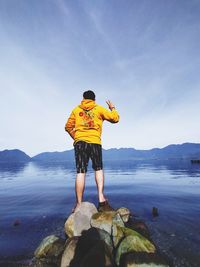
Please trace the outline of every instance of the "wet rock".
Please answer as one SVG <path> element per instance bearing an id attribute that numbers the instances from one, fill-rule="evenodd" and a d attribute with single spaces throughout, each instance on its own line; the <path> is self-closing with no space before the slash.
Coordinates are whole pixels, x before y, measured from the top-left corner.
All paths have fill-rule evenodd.
<path id="1" fill-rule="evenodd" d="M 74 235 L 74 217 L 75 213 L 72 213 L 68 218 L 65 223 L 64 229 L 65 227 L 65 233 L 66 233 L 68 237 L 73 237 Z"/>
<path id="2" fill-rule="evenodd" d="M 153 207 L 152 209 L 152 213 L 153 217 L 155 217 L 159 216 L 158 209 L 159 208 Z"/>
<path id="3" fill-rule="evenodd" d="M 20 264 L 19 266 L 22 267 L 22 266 L 27 267 L 60 267 L 60 264 L 58 260 L 56 261 L 52 259 L 51 260 L 47 259 L 39 259 L 36 258 L 32 259 L 31 263 L 30 261 L 28 265 L 24 265 L 26 266 Z M 16 267 L 16 265 L 13 265 L 13 267 Z M 8 266 L 10 267 L 10 265 Z"/>
<path id="4" fill-rule="evenodd" d="M 69 238 L 66 243 L 64 252 L 63 252 L 62 256 L 61 263 L 60 267 L 69 267 L 71 263 L 74 258 L 76 253 L 76 249 L 79 237 L 71 237 L 73 238 Z"/>
<path id="5" fill-rule="evenodd" d="M 112 251 L 113 250 L 111 236 L 110 238 L 109 234 L 105 231 L 101 229 L 91 228 L 88 230 L 83 231 L 81 236 L 77 237 L 73 237 L 68 240 L 66 244 L 66 248 L 62 256 L 61 265 L 61 267 L 80 267 L 81 264 L 88 267 L 87 264 L 92 264 L 92 262 L 95 267 L 96 261 L 92 260 L 96 257 L 100 258 L 99 259 L 101 263 L 103 259 L 104 261 L 109 262 L 111 261 Z M 105 252 L 105 255 L 101 254 Z M 104 266 L 109 266 L 108 264 Z M 101 249 L 101 251 L 97 250 Z"/>
<path id="6" fill-rule="evenodd" d="M 93 214 L 97 213 L 97 210 L 94 204 L 87 202 L 83 202 L 80 206 L 76 211 L 77 212 L 73 213 L 70 215 L 65 223 L 65 232 L 69 237 L 76 236 L 80 236 L 82 232 L 82 231 L 87 230 L 91 227 L 90 222 L 91 218 Z"/>
<path id="7" fill-rule="evenodd" d="M 170 267 L 170 264 L 164 258 L 159 255 L 155 253 L 135 252 L 129 252 L 131 253 L 127 253 L 123 254 L 120 260 L 120 267 L 161 267 Z"/>
<path id="8" fill-rule="evenodd" d="M 112 238 L 114 247 L 116 248 L 121 240 L 125 237 L 129 235 L 134 235 L 138 234 L 139 237 L 147 239 L 144 236 L 139 233 L 139 232 L 127 227 L 122 227 L 115 225 L 112 228 Z M 148 237 L 147 238 L 148 240 Z"/>
<path id="9" fill-rule="evenodd" d="M 123 227 L 124 227 L 124 223 L 119 213 L 117 211 L 116 213 L 113 217 L 113 225 L 117 225 Z"/>
<path id="10" fill-rule="evenodd" d="M 13 226 L 19 226 L 20 225 L 20 221 L 17 219 L 16 219 L 13 224 Z"/>
<path id="11" fill-rule="evenodd" d="M 125 235 L 122 229 L 122 227 L 115 225 L 113 226 L 112 227 L 112 238 L 114 247 L 116 248 L 121 240 L 125 237 Z"/>
<path id="12" fill-rule="evenodd" d="M 110 249 L 111 253 L 113 250 L 113 244 L 111 236 L 106 231 L 102 229 L 97 229 L 100 237 L 100 240 L 103 240 L 107 245 Z"/>
<path id="13" fill-rule="evenodd" d="M 94 247 L 95 247 L 98 242 L 101 241 L 105 242 L 104 240 L 108 241 L 107 242 L 107 244 L 106 244 L 110 251 L 111 253 L 112 251 L 112 240 L 107 239 L 109 238 L 109 234 L 105 231 L 101 229 L 91 228 L 89 230 L 82 232 L 82 234 L 79 239 L 77 246 L 77 254 L 75 255 L 79 255 L 79 258 L 83 258 L 88 252 L 90 250 Z M 106 234 L 103 233 L 105 232 Z"/>
<path id="14" fill-rule="evenodd" d="M 89 229 L 85 234 L 86 238 L 92 240 L 95 242 L 100 241 L 98 240 L 104 241 L 107 245 L 110 251 L 112 252 L 113 250 L 113 243 L 110 235 L 105 230 L 97 228 L 92 227 L 92 228 Z"/>
<path id="15" fill-rule="evenodd" d="M 131 212 L 130 211 L 128 208 L 122 207 L 118 209 L 117 210 L 117 211 L 120 215 L 123 221 L 124 222 L 128 222 L 128 221 L 130 217 Z"/>
<path id="16" fill-rule="evenodd" d="M 120 213 L 118 213 L 114 211 L 110 211 L 106 212 L 99 212 L 93 215 L 91 219 L 91 226 L 97 228 L 102 229 L 106 231 L 111 235 L 112 230 L 112 226 L 114 225 L 118 225 L 123 227 L 124 225 L 124 224 L 119 214 Z"/>
<path id="17" fill-rule="evenodd" d="M 101 240 L 97 242 L 94 247 L 92 247 L 83 259 L 80 264 L 80 267 L 111 267 L 115 266 L 112 264 L 114 263 L 112 255 L 109 248 L 106 243 L 102 240 Z"/>
<path id="18" fill-rule="evenodd" d="M 55 236 L 56 235 L 50 235 L 43 239 L 39 246 L 38 247 L 35 251 L 34 253 L 35 257 L 40 259 L 43 258 L 56 258 L 60 256 L 64 249 L 65 240 L 64 242 L 64 240 L 60 238 Z"/>
<path id="19" fill-rule="evenodd" d="M 135 231 L 124 227 L 125 228 L 121 228 L 125 236 L 124 240 L 123 238 L 119 245 L 116 252 L 116 262 L 119 266 L 120 259 L 123 254 L 130 252 L 140 252 L 155 253 L 156 249 L 153 243 Z"/>
<path id="20" fill-rule="evenodd" d="M 150 234 L 149 230 L 147 226 L 143 221 L 130 218 L 128 222 L 126 223 L 125 224 L 126 227 L 136 231 L 137 232 L 138 232 L 142 235 L 147 238 L 150 238 Z"/>

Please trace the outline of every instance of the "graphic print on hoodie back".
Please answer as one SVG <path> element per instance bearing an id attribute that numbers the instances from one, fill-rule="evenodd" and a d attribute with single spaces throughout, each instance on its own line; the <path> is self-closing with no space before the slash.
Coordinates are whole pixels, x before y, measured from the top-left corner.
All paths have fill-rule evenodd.
<path id="1" fill-rule="evenodd" d="M 74 144 L 79 141 L 84 141 L 90 143 L 92 143 L 101 144 L 101 142 L 102 124 L 104 120 L 107 120 L 113 123 L 118 122 L 119 118 L 119 116 L 116 110 L 109 111 L 101 106 L 96 104 L 94 100 L 86 99 L 84 99 L 72 112 L 65 126 L 65 130 L 69 132 L 69 133 L 73 133 L 74 143 Z"/>

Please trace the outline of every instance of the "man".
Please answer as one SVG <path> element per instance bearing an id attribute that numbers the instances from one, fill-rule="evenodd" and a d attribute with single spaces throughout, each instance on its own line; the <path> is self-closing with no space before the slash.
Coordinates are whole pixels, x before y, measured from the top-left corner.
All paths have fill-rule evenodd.
<path id="1" fill-rule="evenodd" d="M 110 110 L 110 111 L 99 105 L 95 104 L 95 93 L 91 90 L 83 92 L 83 99 L 80 105 L 73 109 L 71 114 L 66 123 L 65 129 L 74 140 L 74 145 L 76 165 L 77 173 L 75 186 L 76 190 L 76 204 L 73 211 L 77 210 L 81 203 L 82 202 L 85 184 L 85 177 L 87 170 L 88 162 L 91 157 L 92 163 L 92 167 L 95 172 L 95 178 L 97 186 L 98 192 L 99 203 L 98 208 L 99 211 L 108 210 L 112 210 L 108 202 L 103 193 L 104 189 L 104 176 L 102 158 L 102 149 L 101 142 L 102 124 L 104 120 L 106 120 L 112 123 L 117 123 L 119 120 L 119 115 L 114 106 L 110 101 L 106 101 Z"/>

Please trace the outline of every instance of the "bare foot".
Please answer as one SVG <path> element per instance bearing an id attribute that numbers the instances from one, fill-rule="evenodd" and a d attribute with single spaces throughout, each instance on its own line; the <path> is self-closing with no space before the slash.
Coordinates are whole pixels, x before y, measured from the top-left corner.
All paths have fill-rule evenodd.
<path id="1" fill-rule="evenodd" d="M 76 203 L 72 210 L 72 213 L 75 213 L 77 211 L 81 204 L 80 203 Z"/>

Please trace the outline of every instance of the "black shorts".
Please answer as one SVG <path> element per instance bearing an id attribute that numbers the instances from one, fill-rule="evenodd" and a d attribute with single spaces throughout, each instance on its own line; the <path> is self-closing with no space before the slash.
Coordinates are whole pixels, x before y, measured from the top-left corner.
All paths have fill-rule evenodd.
<path id="1" fill-rule="evenodd" d="M 103 169 L 102 158 L 102 146 L 99 144 L 88 143 L 83 141 L 79 141 L 74 145 L 75 155 L 76 165 L 77 173 L 86 173 L 89 160 L 91 157 L 92 163 L 92 167 L 95 171 Z"/>

